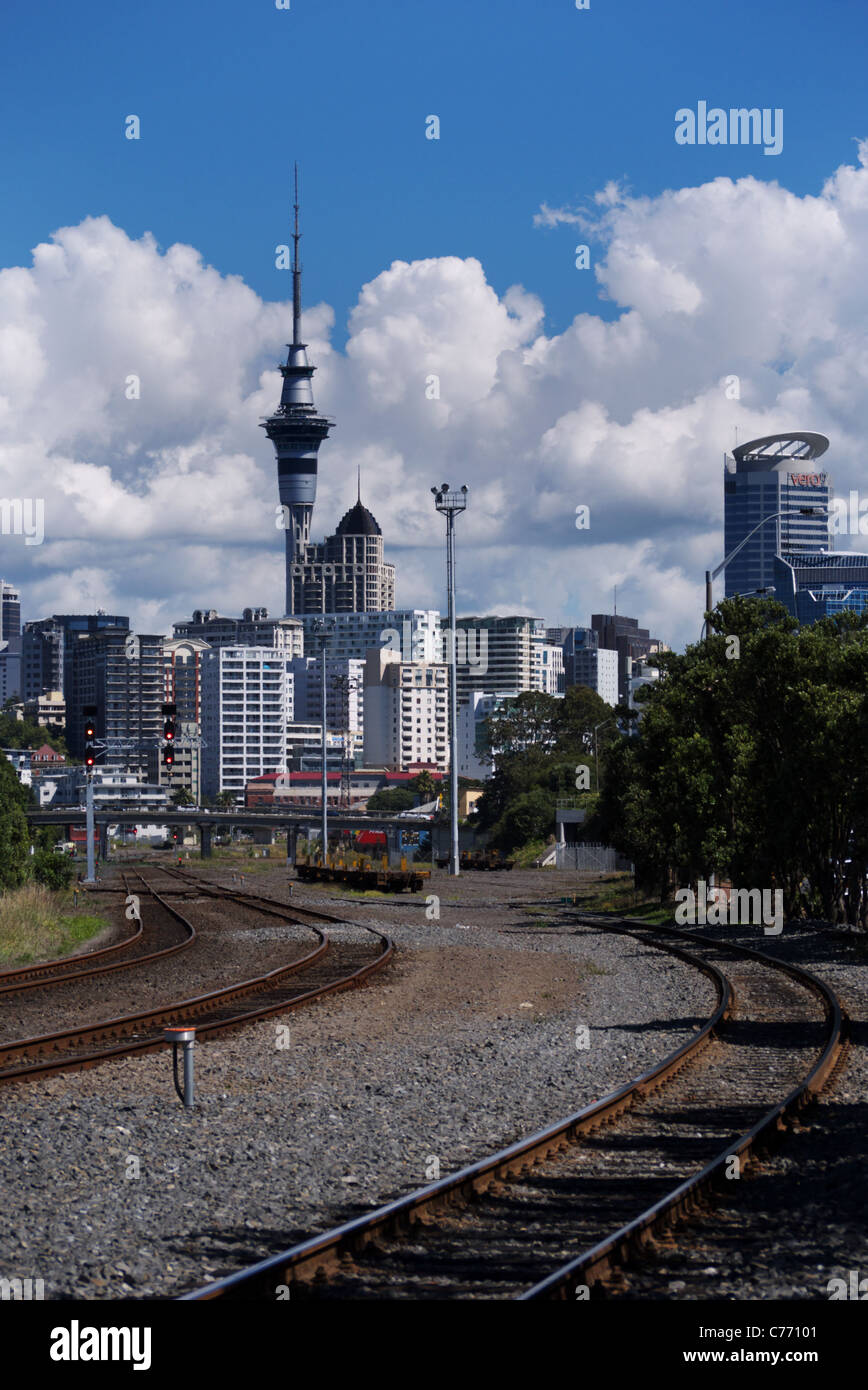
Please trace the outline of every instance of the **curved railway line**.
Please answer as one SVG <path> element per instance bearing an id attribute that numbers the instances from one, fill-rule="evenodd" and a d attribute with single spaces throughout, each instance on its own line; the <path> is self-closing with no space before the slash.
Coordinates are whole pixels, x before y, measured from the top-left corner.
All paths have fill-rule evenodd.
<path id="1" fill-rule="evenodd" d="M 166 1046 L 162 1029 L 183 1023 L 196 1024 L 197 1038 L 208 1037 L 309 1002 L 330 993 L 360 985 L 389 962 L 395 949 L 390 938 L 372 928 L 365 928 L 375 940 L 371 943 L 333 943 L 324 924 L 345 925 L 343 919 L 309 909 L 286 906 L 257 896 L 216 888 L 161 866 L 158 872 L 168 876 L 173 884 L 181 882 L 184 892 L 227 900 L 289 924 L 306 926 L 316 938 L 316 945 L 301 958 L 237 983 L 145 1010 L 71 1028 L 0 1043 L 0 1083 L 36 1079 L 58 1072 L 84 1069 L 115 1058 L 161 1050 Z M 12 982 L 13 990 L 64 983 L 98 975 L 104 970 L 141 966 L 191 945 L 197 934 L 191 921 L 156 888 L 153 882 L 136 875 L 153 901 L 186 930 L 183 941 L 143 956 L 82 971 L 63 972 L 61 967 L 73 962 L 58 962 L 54 976 L 48 966 L 33 967 L 45 973 L 35 980 Z M 139 933 L 120 944 L 128 948 Z"/>
<path id="2" fill-rule="evenodd" d="M 739 1176 L 826 1084 L 840 1062 L 845 1045 L 845 1018 L 834 992 L 810 972 L 746 947 L 673 928 L 653 928 L 623 919 L 582 915 L 579 924 L 632 936 L 688 961 L 714 981 L 718 1006 L 699 1032 L 648 1072 L 576 1113 L 464 1169 L 236 1273 L 180 1296 L 182 1300 L 275 1299 L 278 1289 L 289 1288 L 293 1299 L 572 1298 L 617 1292 L 625 1268 L 650 1241 L 671 1240 L 671 1230 L 708 1200 L 714 1189 Z"/>
<path id="3" fill-rule="evenodd" d="M 160 903 L 164 914 L 156 923 L 146 924 L 140 916 L 134 931 L 120 941 L 99 950 L 52 962 L 47 962 L 0 973 L 0 996 L 31 989 L 44 988 L 92 978 L 111 972 L 149 964 L 177 953 L 193 945 L 197 935 L 195 928 L 166 904 Z M 121 874 L 125 899 L 130 897 L 130 884 L 127 874 Z M 139 880 L 147 893 L 151 895 L 151 887 L 140 873 L 133 875 Z M 144 945 L 149 947 L 144 953 L 132 954 L 135 947 Z M 176 924 L 180 924 L 182 933 L 179 941 Z M 97 959 L 103 962 L 95 967 L 89 963 Z"/>

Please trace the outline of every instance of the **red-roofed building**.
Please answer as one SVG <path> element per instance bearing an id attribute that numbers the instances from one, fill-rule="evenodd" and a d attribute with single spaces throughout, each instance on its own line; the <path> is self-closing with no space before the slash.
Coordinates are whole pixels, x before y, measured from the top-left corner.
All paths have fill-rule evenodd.
<path id="1" fill-rule="evenodd" d="M 248 809 L 259 807 L 321 807 L 322 772 L 270 773 L 248 781 L 246 788 L 245 803 Z M 428 765 L 414 765 L 413 769 L 403 772 L 394 772 L 381 769 L 366 769 L 354 770 L 349 773 L 350 801 L 346 807 L 347 776 L 336 771 L 327 773 L 328 802 L 330 807 L 361 810 L 365 808 L 370 797 L 379 790 L 407 786 L 423 771 L 428 771 L 436 782 L 442 781 L 442 774 Z"/>
<path id="2" fill-rule="evenodd" d="M 33 778 L 36 779 L 48 773 L 56 773 L 64 769 L 66 764 L 66 758 L 49 745 L 45 744 L 31 752 L 31 769 Z"/>

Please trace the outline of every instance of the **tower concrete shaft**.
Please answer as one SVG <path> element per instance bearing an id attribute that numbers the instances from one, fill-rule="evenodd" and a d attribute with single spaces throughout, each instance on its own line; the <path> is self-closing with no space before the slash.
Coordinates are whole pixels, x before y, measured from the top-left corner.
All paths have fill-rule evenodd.
<path id="1" fill-rule="evenodd" d="M 265 418 L 262 425 L 275 448 L 277 462 L 279 494 L 286 536 L 286 614 L 291 611 L 291 565 L 296 558 L 302 559 L 310 538 L 311 520 L 316 491 L 319 445 L 327 436 L 334 422 L 318 414 L 313 400 L 312 379 L 315 368 L 308 363 L 306 345 L 301 339 L 301 267 L 299 259 L 299 229 L 298 181 L 296 165 L 293 245 L 293 332 L 286 362 L 280 366 L 283 383 L 279 405 L 273 414 Z"/>

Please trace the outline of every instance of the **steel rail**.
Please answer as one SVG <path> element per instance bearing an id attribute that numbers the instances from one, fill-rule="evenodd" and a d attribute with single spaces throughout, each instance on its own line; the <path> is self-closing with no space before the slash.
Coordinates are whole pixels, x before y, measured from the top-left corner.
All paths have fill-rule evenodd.
<path id="1" fill-rule="evenodd" d="M 671 945 L 650 941 L 651 945 L 690 964 L 714 982 L 717 997 L 716 1008 L 698 1032 L 646 1072 L 571 1115 L 460 1170 L 377 1209 L 200 1288 L 179 1296 L 179 1301 L 203 1301 L 221 1297 L 244 1297 L 267 1286 L 286 1285 L 335 1265 L 344 1254 L 357 1253 L 378 1236 L 396 1234 L 408 1229 L 424 1213 L 465 1203 L 496 1182 L 523 1174 L 537 1163 L 567 1148 L 579 1136 L 615 1119 L 669 1079 L 707 1047 L 734 1007 L 735 999 L 731 984 L 717 967 Z M 627 929 L 609 927 L 625 935 L 636 935 Z"/>
<path id="2" fill-rule="evenodd" d="M 43 977 L 49 977 L 61 968 L 76 961 L 92 960 L 114 954 L 127 949 L 142 936 L 142 926 L 140 922 L 133 932 L 119 941 L 93 952 L 83 952 L 76 956 L 63 957 L 14 968 L 9 970 L 0 971 L 0 993 L 9 992 L 16 987 L 15 981 L 37 981 Z M 11 981 L 11 985 L 3 985 L 2 981 Z"/>
<path id="3" fill-rule="evenodd" d="M 181 921 L 185 934 L 180 941 L 152 952 L 80 970 L 53 974 L 31 980 L 23 980 L 7 985 L 0 984 L 0 996 L 28 989 L 44 989 L 121 970 L 142 966 L 173 955 L 192 946 L 197 936 L 195 928 L 166 905 L 161 903 L 177 919 Z M 53 963 L 55 969 L 63 965 L 70 965 L 77 960 L 87 960 L 129 947 L 142 939 L 145 926 L 140 918 L 136 932 L 123 941 L 89 956 L 67 958 Z M 136 873 L 150 894 L 154 896 L 151 887 L 140 874 Z M 126 875 L 122 875 L 125 896 L 129 896 Z M 0 974 L 0 980 L 6 978 Z"/>
<path id="4" fill-rule="evenodd" d="M 614 1266 L 626 1264 L 659 1229 L 668 1228 L 697 1209 L 700 1201 L 718 1185 L 728 1162 L 735 1156 L 741 1161 L 772 1142 L 786 1126 L 786 1119 L 815 1099 L 833 1073 L 844 1051 L 847 1017 L 833 989 L 811 972 L 748 947 L 672 927 L 653 928 L 682 939 L 695 940 L 781 970 L 820 998 L 826 1015 L 827 1037 L 823 1049 L 806 1077 L 748 1130 L 682 1183 L 617 1231 L 585 1251 L 518 1296 L 518 1301 L 567 1298 L 573 1285 L 590 1286 L 605 1279 Z M 630 919 L 633 926 L 641 925 L 634 919 Z"/>
<path id="5" fill-rule="evenodd" d="M 144 1027 L 157 1027 L 205 1016 L 210 1010 L 274 987 L 283 979 L 307 970 L 324 956 L 330 947 L 329 934 L 313 924 L 296 923 L 308 927 L 320 940 L 312 951 L 298 960 L 242 982 L 149 1010 L 101 1021 L 95 1024 L 17 1040 L 0 1046 L 0 1067 L 29 1052 L 55 1052 L 61 1055 L 15 1067 L 6 1066 L 0 1074 L 0 1082 L 31 1079 L 59 1071 L 84 1069 L 114 1057 L 160 1050 L 166 1045 L 162 1037 L 133 1038 L 116 1046 L 81 1055 L 69 1055 L 74 1045 L 106 1041 L 139 1031 Z M 389 938 L 371 928 L 370 932 L 381 940 L 382 949 L 372 962 L 336 980 L 301 993 L 288 1000 L 241 1012 L 220 1020 L 197 1024 L 197 1035 L 227 1030 L 268 1015 L 295 1007 L 328 993 L 359 984 L 391 958 L 394 948 Z M 152 894 L 168 912 L 185 922 L 186 918 L 151 889 Z M 291 913 L 274 911 L 275 915 L 291 921 Z"/>

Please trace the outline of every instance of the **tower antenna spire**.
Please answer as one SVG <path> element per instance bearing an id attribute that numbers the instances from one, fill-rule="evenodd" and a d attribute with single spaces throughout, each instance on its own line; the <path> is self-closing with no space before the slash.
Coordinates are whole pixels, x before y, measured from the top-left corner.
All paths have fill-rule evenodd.
<path id="1" fill-rule="evenodd" d="M 360 505 L 360 463 L 357 466 L 357 501 Z"/>
<path id="2" fill-rule="evenodd" d="M 293 346 L 299 345 L 301 341 L 301 272 L 299 260 L 299 243 L 300 239 L 299 226 L 298 175 L 298 166 L 296 161 L 294 167 L 294 222 L 293 241 L 294 245 L 293 256 Z"/>

